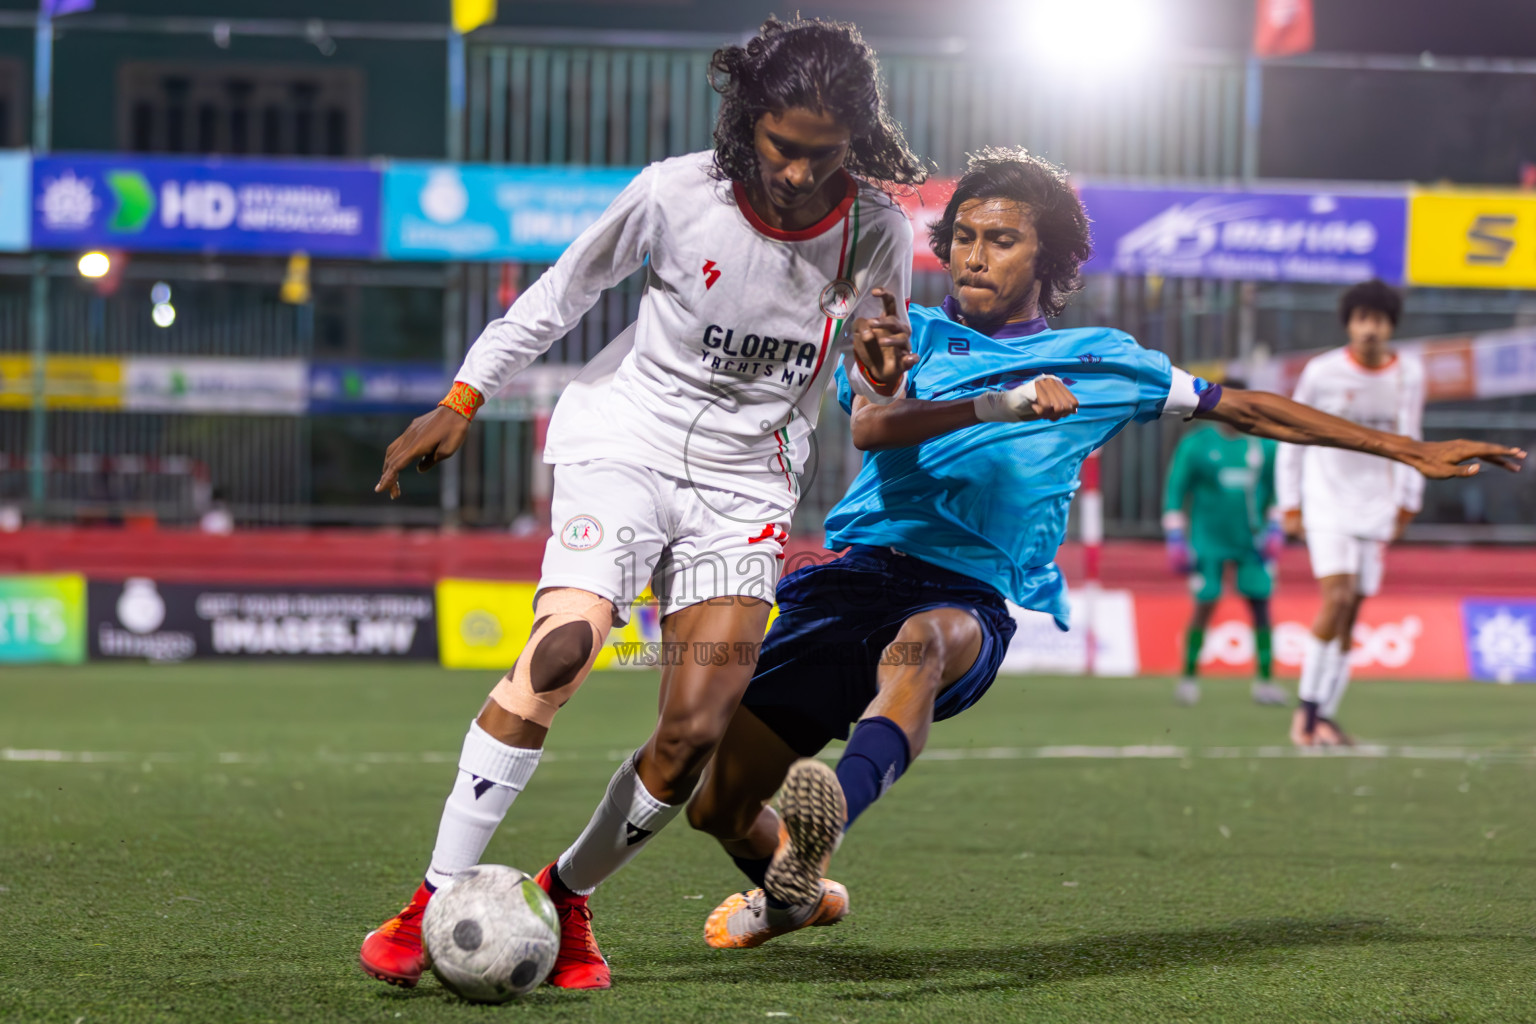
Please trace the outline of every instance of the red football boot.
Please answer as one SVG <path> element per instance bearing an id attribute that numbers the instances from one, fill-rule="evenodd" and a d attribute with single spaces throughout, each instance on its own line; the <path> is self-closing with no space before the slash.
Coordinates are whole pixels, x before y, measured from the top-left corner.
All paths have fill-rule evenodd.
<path id="1" fill-rule="evenodd" d="M 553 862 L 536 876 L 535 881 L 550 897 L 556 908 L 561 927 L 561 946 L 547 983 L 556 987 L 570 989 L 606 989 L 611 987 L 611 972 L 594 938 L 590 924 L 592 917 L 587 896 L 574 894 L 553 880 Z"/>
<path id="2" fill-rule="evenodd" d="M 421 935 L 421 919 L 433 892 L 423 883 L 400 913 L 366 936 L 359 954 L 360 965 L 366 974 L 387 983 L 408 988 L 416 986 L 426 964 Z"/>

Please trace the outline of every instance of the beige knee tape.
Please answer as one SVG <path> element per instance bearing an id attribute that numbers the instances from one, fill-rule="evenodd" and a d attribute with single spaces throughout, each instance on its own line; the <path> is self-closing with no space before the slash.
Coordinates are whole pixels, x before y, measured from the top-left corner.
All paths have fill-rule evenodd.
<path id="1" fill-rule="evenodd" d="M 489 694 L 503 709 L 548 729 L 556 713 L 574 694 L 589 673 L 603 645 L 614 618 L 614 607 L 611 602 L 587 591 L 574 588 L 557 588 L 540 593 L 535 602 L 535 624 L 529 639 L 512 669 Z M 590 632 L 591 646 L 584 665 L 567 681 L 539 692 L 534 687 L 533 671 L 540 644 L 557 631 L 574 623 L 583 623 Z"/>

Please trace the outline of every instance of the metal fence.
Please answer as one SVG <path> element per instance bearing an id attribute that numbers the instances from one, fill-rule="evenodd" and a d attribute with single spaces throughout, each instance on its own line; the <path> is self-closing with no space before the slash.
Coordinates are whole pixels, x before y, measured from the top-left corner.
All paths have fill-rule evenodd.
<path id="1" fill-rule="evenodd" d="M 536 424 L 526 420 L 487 420 L 438 480 L 411 480 L 400 503 L 377 502 L 368 492 L 384 448 L 404 422 L 389 416 L 196 416 L 60 410 L 47 413 L 49 453 L 59 467 L 44 509 L 49 515 L 124 514 L 144 500 L 164 518 L 188 520 L 215 494 L 242 522 L 441 522 L 506 527 L 536 511 L 541 469 L 534 460 Z M 81 285 L 69 265 L 55 266 L 49 293 L 49 350 L 56 353 L 188 354 L 456 361 L 487 320 L 501 314 L 504 286 L 527 287 L 544 267 L 316 264 L 314 304 L 294 308 L 277 302 L 280 260 L 135 260 L 118 294 L 103 299 Z M 1080 174 L 1230 181 L 1242 175 L 1246 79 L 1238 60 L 1195 57 L 1116 82 L 1091 83 L 1038 66 L 897 53 L 882 58 L 890 105 L 912 144 L 944 176 L 961 171 L 967 153 L 989 144 L 1022 145 Z M 570 42 L 470 42 L 462 151 L 473 162 L 629 166 L 708 147 L 719 100 L 708 82 L 709 49 L 700 45 L 607 45 Z M 1256 344 L 1279 350 L 1336 344 L 1335 289 L 1196 280 L 1095 278 L 1060 320 L 1066 327 L 1092 323 L 1122 327 L 1185 366 L 1225 358 Z M 1163 470 L 1180 428 L 1161 423 L 1124 432 L 1105 452 L 1106 512 L 1111 533 L 1154 533 Z M 1402 336 L 1500 327 L 1536 316 L 1536 302 L 1521 293 L 1419 292 L 1411 296 Z M 1536 522 L 1532 494 L 1490 477 L 1471 489 L 1430 491 L 1430 519 L 1490 523 L 1480 536 L 1507 536 L 1504 524 Z M 843 414 L 829 407 L 821 422 L 819 473 L 808 485 L 799 525 L 814 530 L 857 466 Z M 609 293 L 543 361 L 580 364 L 635 317 L 640 286 L 633 279 Z M 1530 444 L 1536 406 L 1511 401 L 1431 412 L 1430 432 L 1485 432 Z M 206 489 L 101 478 L 107 455 L 179 459 L 209 468 Z M 0 267 L 0 351 L 23 352 L 29 335 L 28 285 L 22 260 Z M 149 323 L 147 286 L 162 278 L 173 286 L 181 315 L 171 329 Z M 24 453 L 30 420 L 25 412 L 0 409 L 0 452 Z M 14 456 L 0 472 L 0 502 L 20 500 L 22 469 Z M 936 303 L 948 284 L 940 275 L 920 274 L 914 282 L 915 301 Z"/>

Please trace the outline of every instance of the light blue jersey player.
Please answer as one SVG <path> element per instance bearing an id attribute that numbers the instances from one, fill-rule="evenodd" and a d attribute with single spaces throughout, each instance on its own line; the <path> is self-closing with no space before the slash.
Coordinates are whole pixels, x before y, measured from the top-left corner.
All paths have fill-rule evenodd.
<path id="1" fill-rule="evenodd" d="M 1431 444 L 1374 431 L 1275 396 L 1206 384 L 1120 331 L 1098 328 L 1051 331 L 1043 317 L 1061 312 L 1089 252 L 1087 218 L 1061 171 L 1022 152 L 990 151 L 975 157 L 931 233 L 932 250 L 949 267 L 953 289 L 940 308 L 910 307 L 912 361 L 900 399 L 880 396 L 855 364 L 839 370 L 840 400 L 851 412 L 855 446 L 867 451 L 861 472 L 826 520 L 828 548 L 848 548 L 840 558 L 786 575 L 777 586 L 778 617 L 767 635 L 753 680 L 689 809 L 690 822 L 715 836 L 758 888 L 728 898 L 709 916 L 704 934 L 712 947 L 745 948 L 807 925 L 832 924 L 848 911 L 847 889 L 821 876 L 843 831 L 898 779 L 925 744 L 931 722 L 958 714 L 982 698 L 995 676 L 1016 627 L 1004 599 L 1050 614 L 1066 629 L 1068 608 L 1063 577 L 1054 562 L 1083 460 L 1127 425 L 1166 416 L 1210 418 L 1259 436 L 1375 452 L 1439 477 L 1471 474 L 1460 462 L 1479 457 L 1514 468 L 1525 453 L 1469 440 Z M 849 738 L 836 770 L 811 758 L 836 736 Z M 777 814 L 766 804 L 781 789 Z"/>

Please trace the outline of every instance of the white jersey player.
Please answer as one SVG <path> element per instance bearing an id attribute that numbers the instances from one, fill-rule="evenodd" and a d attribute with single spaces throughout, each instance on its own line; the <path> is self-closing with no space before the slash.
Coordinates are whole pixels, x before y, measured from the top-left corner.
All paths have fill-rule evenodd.
<path id="1" fill-rule="evenodd" d="M 1305 537 L 1314 576 L 1319 582 L 1324 601 L 1307 639 L 1299 688 L 1300 706 L 1293 717 L 1292 740 L 1299 745 L 1350 742 L 1334 721 L 1350 675 L 1351 634 L 1363 599 L 1376 593 L 1382 580 L 1384 551 L 1421 508 L 1425 477 L 1407 465 L 1361 452 L 1284 444 L 1277 457 L 1277 491 L 1287 533 Z M 1346 290 L 1339 307 L 1349 344 L 1311 359 L 1302 372 L 1293 397 L 1298 402 L 1377 430 L 1420 438 L 1425 389 L 1423 364 L 1391 350 L 1389 343 L 1401 311 L 1401 296 L 1384 282 L 1372 280 Z"/>
<path id="2" fill-rule="evenodd" d="M 611 975 L 592 935 L 587 896 L 681 810 L 742 697 L 765 632 L 811 432 L 845 337 L 854 349 L 849 371 L 873 402 L 898 395 L 910 357 L 905 309 L 912 258 L 912 229 L 896 202 L 865 180 L 918 183 L 926 174 L 885 112 L 874 55 L 850 24 L 769 21 L 756 39 L 717 51 L 710 66 L 722 100 L 713 150 L 663 161 L 646 168 L 543 277 L 476 340 L 443 407 L 418 420 L 391 446 L 377 490 L 398 493 L 398 472 L 413 463 L 424 469 L 458 450 L 477 406 L 572 329 L 605 289 L 644 269 L 639 317 L 588 366 L 563 395 L 551 421 L 545 458 L 555 464 L 552 535 L 547 544 L 529 641 L 470 727 L 424 882 L 405 909 L 366 938 L 359 956 L 365 972 L 390 983 L 414 986 L 423 965 L 419 921 L 433 890 L 480 860 L 491 835 L 533 773 L 554 716 L 587 676 L 612 625 L 623 621 L 648 580 L 660 601 L 663 646 L 660 720 L 649 742 L 622 765 L 580 839 L 537 877 L 559 911 L 563 942 L 550 982 L 563 988 L 607 988 Z"/>

